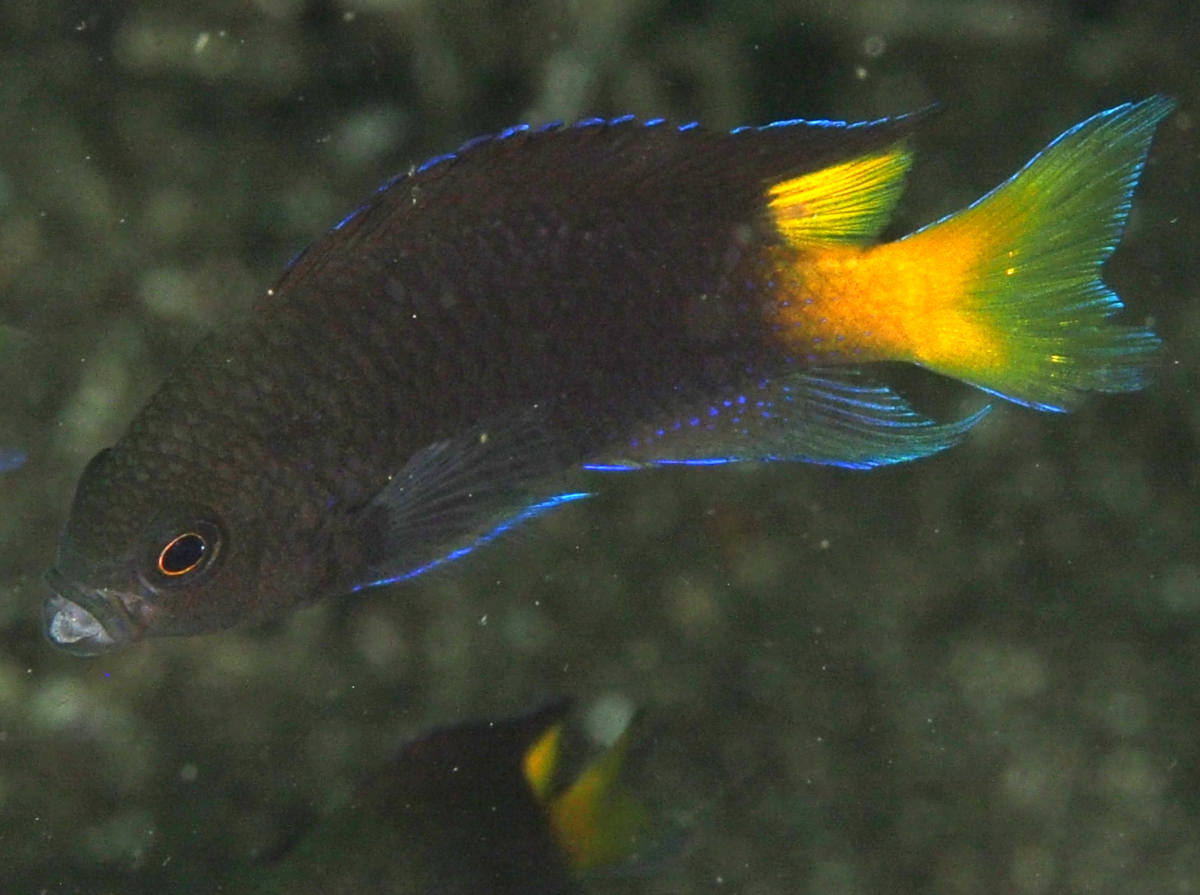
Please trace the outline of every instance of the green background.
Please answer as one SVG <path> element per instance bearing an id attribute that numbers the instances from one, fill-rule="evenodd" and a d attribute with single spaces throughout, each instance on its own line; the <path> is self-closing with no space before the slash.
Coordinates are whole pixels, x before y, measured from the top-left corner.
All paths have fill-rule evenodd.
<path id="1" fill-rule="evenodd" d="M 553 694 L 573 693 L 599 736 L 633 706 L 645 707 L 649 730 L 642 786 L 654 805 L 694 821 L 689 847 L 628 887 L 651 893 L 1156 893 L 1200 891 L 1200 421 L 1197 85 L 1200 81 L 1200 4 L 1180 2 L 675 2 L 652 0 L 577 2 L 43 2 L 0 4 L 0 322 L 24 332 L 0 357 L 0 446 L 26 450 L 30 462 L 0 478 L 0 890 L 67 892 L 213 891 L 240 863 L 278 848 L 307 820 L 335 807 L 401 738 L 439 721 L 511 712 Z M 1181 101 L 1156 138 L 1122 248 L 1105 268 L 1132 321 L 1151 317 L 1167 348 L 1158 381 L 1139 395 L 1095 399 L 1069 417 L 1002 405 L 960 448 L 922 463 L 864 474 L 795 465 L 673 471 L 602 480 L 604 496 L 544 519 L 439 577 L 304 611 L 265 630 L 142 645 L 90 661 L 54 653 L 37 630 L 42 582 L 82 464 L 119 435 L 133 413 L 197 337 L 235 322 L 290 258 L 395 171 L 515 122 L 632 113 L 723 127 L 797 117 L 861 120 L 939 104 L 916 142 L 917 158 L 892 236 L 959 208 L 1007 177 L 1058 133 L 1096 111 L 1158 92 Z M 927 399 L 957 413 L 979 399 L 916 379 Z"/>

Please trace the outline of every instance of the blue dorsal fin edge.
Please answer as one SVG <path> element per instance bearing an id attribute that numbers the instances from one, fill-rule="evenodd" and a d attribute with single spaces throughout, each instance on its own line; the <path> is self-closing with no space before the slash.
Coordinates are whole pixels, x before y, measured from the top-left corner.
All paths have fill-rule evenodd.
<path id="1" fill-rule="evenodd" d="M 438 154 L 414 166 L 408 171 L 393 176 L 376 188 L 375 194 L 384 192 L 406 177 L 425 173 L 432 169 L 457 160 L 463 155 L 485 144 L 506 141 L 520 134 L 541 135 L 569 128 L 578 129 L 614 127 L 630 124 L 638 124 L 638 117 L 631 112 L 611 118 L 587 117 L 566 125 L 559 119 L 535 126 L 525 123 L 510 126 L 496 133 L 477 135 L 466 140 L 453 152 Z M 784 119 L 761 125 L 745 125 L 732 128 L 727 132 L 732 135 L 761 132 L 790 127 L 812 127 L 849 129 L 872 126 L 909 117 L 905 114 L 892 117 L 853 122 L 823 119 Z M 357 207 L 332 227 L 329 232 L 339 231 L 370 207 L 370 202 Z M 640 120 L 640 127 L 653 128 L 667 124 L 667 118 L 653 117 Z M 690 121 L 676 126 L 676 130 L 681 133 L 702 129 L 699 121 Z M 285 269 L 291 269 L 304 253 L 300 253 L 289 262 Z"/>
<path id="2" fill-rule="evenodd" d="M 613 127 L 629 124 L 640 124 L 644 128 L 654 128 L 665 124 L 669 121 L 662 117 L 653 117 L 640 120 L 631 112 L 611 118 L 597 117 L 580 118 L 569 125 L 560 120 L 553 120 L 536 126 L 525 123 L 513 125 L 493 134 L 483 134 L 472 137 L 463 142 L 455 152 L 436 155 L 413 167 L 412 173 L 421 173 L 444 163 L 454 161 L 461 155 L 479 146 L 492 142 L 504 141 L 520 134 L 538 135 L 557 131 L 567 128 L 579 129 Z M 914 112 L 900 115 L 854 122 L 828 119 L 783 119 L 760 125 L 743 125 L 729 129 L 728 134 L 735 135 L 744 133 L 761 132 L 788 127 L 853 128 L 868 127 L 906 118 Z M 676 130 L 683 132 L 701 129 L 700 121 L 689 121 L 676 126 Z M 394 184 L 403 174 L 389 180 L 381 189 Z"/>

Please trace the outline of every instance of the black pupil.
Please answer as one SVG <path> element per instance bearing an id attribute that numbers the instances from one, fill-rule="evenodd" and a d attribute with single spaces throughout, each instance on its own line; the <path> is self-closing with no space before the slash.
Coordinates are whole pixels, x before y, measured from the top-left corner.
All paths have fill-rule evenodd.
<path id="1" fill-rule="evenodd" d="M 177 537 L 165 547 L 160 557 L 159 564 L 161 571 L 169 575 L 178 575 L 189 571 L 199 564 L 204 555 L 206 547 L 205 541 L 199 534 L 189 533 Z"/>

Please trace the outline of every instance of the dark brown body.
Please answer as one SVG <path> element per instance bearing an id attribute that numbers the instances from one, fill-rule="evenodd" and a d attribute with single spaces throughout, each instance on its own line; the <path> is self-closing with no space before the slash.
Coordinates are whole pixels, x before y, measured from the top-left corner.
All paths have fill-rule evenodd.
<path id="1" fill-rule="evenodd" d="M 619 451 L 635 426 L 664 419 L 778 371 L 789 362 L 762 314 L 773 287 L 761 250 L 780 241 L 764 222 L 765 185 L 894 142 L 909 129 L 903 121 L 850 127 L 795 125 L 723 134 L 627 122 L 497 138 L 399 180 L 305 253 L 261 302 L 245 325 L 203 342 L 141 411 L 122 440 L 84 475 L 51 582 L 68 600 L 120 602 L 130 633 L 190 633 L 225 628 L 362 584 L 364 563 L 379 549 L 363 520 L 364 508 L 418 451 L 473 426 L 532 416 L 545 469 L 565 469 Z M 224 535 L 220 567 L 193 587 L 157 588 L 135 569 L 147 526 L 169 531 L 174 515 L 215 512 Z"/>
<path id="2" fill-rule="evenodd" d="M 432 731 L 411 742 L 361 786 L 350 804 L 311 831 L 281 860 L 258 867 L 234 879 L 228 890 L 239 895 L 508 895 L 570 895 L 583 891 L 553 833 L 546 808 L 537 801 L 522 767 L 525 755 L 551 726 L 562 723 L 569 704 L 559 701 L 527 715 L 487 722 L 467 723 Z"/>

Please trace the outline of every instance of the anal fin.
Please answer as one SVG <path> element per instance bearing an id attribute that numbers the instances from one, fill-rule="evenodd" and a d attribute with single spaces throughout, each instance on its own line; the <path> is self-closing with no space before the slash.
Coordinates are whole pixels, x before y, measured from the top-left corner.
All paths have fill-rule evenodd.
<path id="1" fill-rule="evenodd" d="M 585 468 L 603 471 L 669 465 L 712 465 L 732 462 L 786 460 L 862 469 L 902 462 L 930 455 L 957 444 L 990 409 L 989 405 L 961 420 L 940 424 L 916 412 L 903 398 L 885 386 L 870 383 L 854 368 L 813 369 L 773 379 L 763 379 L 746 389 L 668 417 L 637 432 L 624 449 L 588 464 Z"/>

